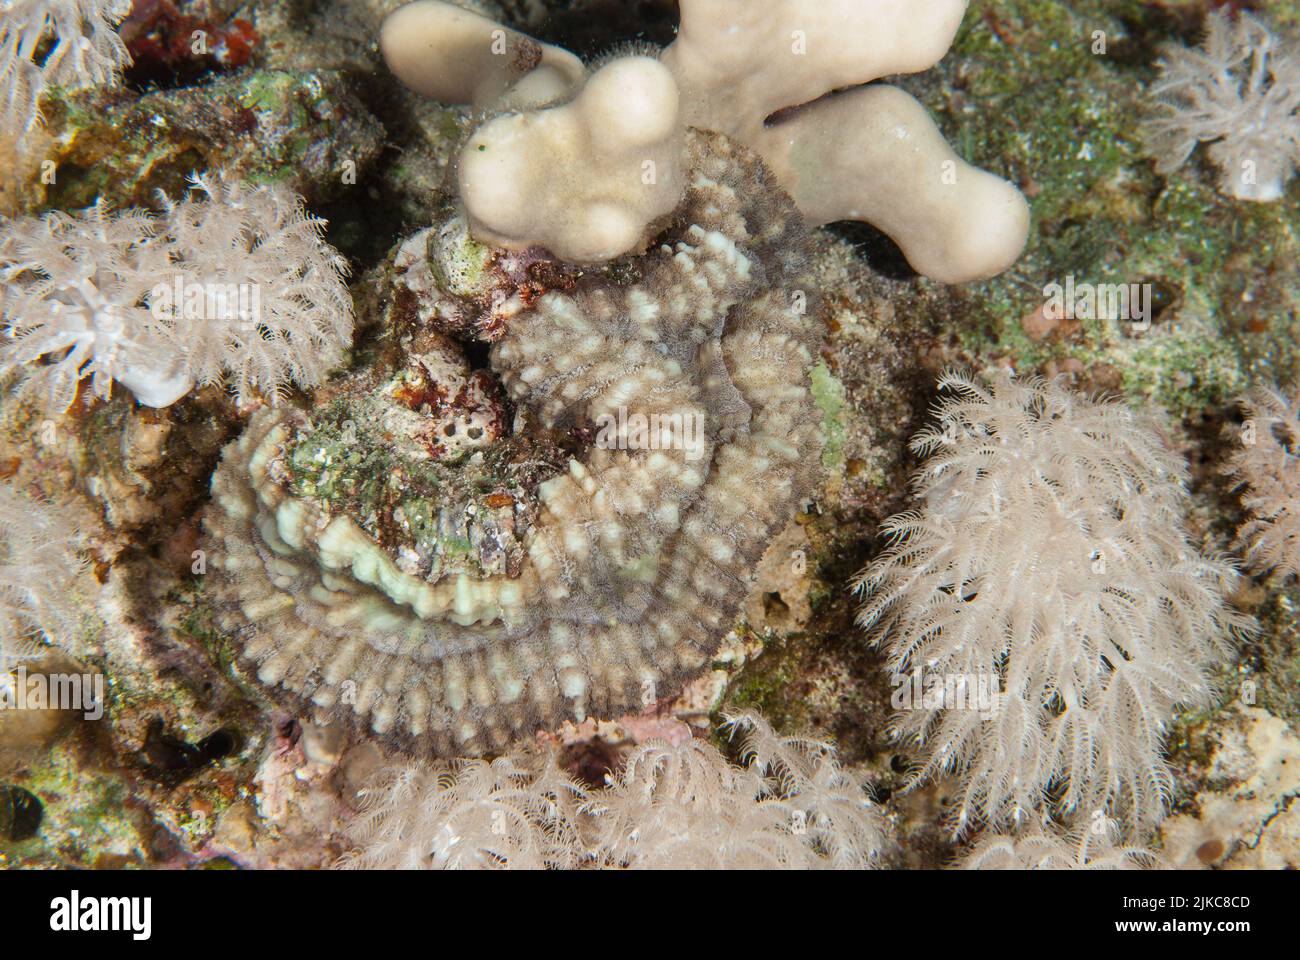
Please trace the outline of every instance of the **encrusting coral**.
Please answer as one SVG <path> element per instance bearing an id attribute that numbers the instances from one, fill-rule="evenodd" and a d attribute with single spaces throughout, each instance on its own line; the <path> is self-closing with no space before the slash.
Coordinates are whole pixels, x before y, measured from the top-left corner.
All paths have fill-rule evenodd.
<path id="1" fill-rule="evenodd" d="M 114 84 L 131 59 L 114 26 L 130 12 L 132 0 L 3 0 L 0 11 L 0 133 L 18 137 L 40 121 L 40 97 L 50 86 L 71 90 Z"/>
<path id="2" fill-rule="evenodd" d="M 1300 161 L 1300 51 L 1294 42 L 1274 35 L 1264 23 L 1244 11 L 1234 18 L 1225 11 L 1212 11 L 1206 19 L 1204 44 L 1198 50 L 1167 44 L 1161 64 L 1161 74 L 1148 92 L 1157 102 L 1146 127 L 1147 140 L 1161 173 L 1170 173 L 1182 166 L 1199 143 L 1209 143 L 1208 157 L 1219 170 L 1221 192 L 1238 199 L 1273 202 L 1282 196 Z"/>
<path id="3" fill-rule="evenodd" d="M 645 256 L 573 279 L 568 290 L 544 293 L 511 318 L 491 350 L 491 366 L 536 432 L 587 438 L 549 474 L 494 493 L 492 503 L 515 504 L 513 528 L 525 553 L 517 567 L 446 564 L 436 529 L 424 529 L 408 507 L 377 493 L 359 501 L 335 473 L 361 456 L 354 442 L 338 445 L 323 417 L 286 409 L 259 411 L 214 474 L 207 528 L 229 626 L 263 682 L 420 753 L 483 753 L 538 728 L 589 715 L 613 716 L 652 704 L 705 665 L 744 596 L 748 572 L 812 487 L 824 438 L 809 379 L 821 329 L 801 219 L 752 153 L 720 136 L 688 133 L 688 192 L 670 232 Z M 425 445 L 393 442 L 381 426 L 399 416 L 408 436 L 422 433 L 411 421 L 436 415 L 416 391 L 380 386 L 382 413 L 345 416 L 367 450 L 373 422 L 385 444 L 384 490 L 416 489 L 434 456 Z"/>
<path id="4" fill-rule="evenodd" d="M 166 201 L 162 216 L 135 209 L 113 214 L 101 203 L 74 216 L 61 213 L 0 222 L 0 312 L 5 324 L 0 348 L 0 374 L 18 379 L 19 390 L 52 411 L 68 410 L 85 378 L 95 396 L 108 398 L 114 380 L 129 388 L 142 404 L 165 408 L 200 383 L 227 382 L 241 403 L 259 394 L 275 399 L 291 382 L 304 387 L 318 386 L 352 340 L 352 300 L 343 282 L 347 265 L 321 238 L 323 222 L 305 214 L 301 199 L 283 186 L 250 186 L 219 176 L 195 176 L 190 194 L 177 202 Z"/>
<path id="5" fill-rule="evenodd" d="M 1091 400 L 1048 381 L 1016 380 L 1002 372 L 988 386 L 955 372 L 939 380 L 948 395 L 936 408 L 937 423 L 914 437 L 912 449 L 930 457 L 913 481 L 920 509 L 891 518 L 883 527 L 890 546 L 859 576 L 856 586 L 867 595 L 858 619 L 885 648 L 896 687 L 918 674 L 917 686 L 937 693 L 902 703 L 895 732 L 923 750 L 912 783 L 951 773 L 960 777 L 954 820 L 959 831 L 976 822 L 1031 825 L 1061 811 L 1085 818 L 1103 812 L 1137 829 L 1160 821 L 1172 782 L 1163 757 L 1163 737 L 1176 705 L 1209 702 L 1208 665 L 1232 635 L 1248 630 L 1249 620 L 1225 603 L 1238 577 L 1229 564 L 1197 552 L 1184 529 L 1186 466 L 1164 443 L 1154 422 L 1118 403 Z"/>
<path id="6" fill-rule="evenodd" d="M 1248 567 L 1261 571 L 1276 569 L 1285 574 L 1300 576 L 1300 391 L 1290 400 L 1275 390 L 1257 388 L 1242 404 L 1247 419 L 1236 437 L 1238 447 L 1230 462 L 1230 474 L 1244 489 L 1243 504 L 1252 516 L 1238 532 Z"/>
<path id="7" fill-rule="evenodd" d="M 838 767 L 832 747 L 820 741 L 780 737 L 756 714 L 746 713 L 727 719 L 724 731 L 742 736 L 741 765 L 733 765 L 714 746 L 694 738 L 677 745 L 652 740 L 636 748 L 601 789 L 587 789 L 563 772 L 552 749 L 521 749 L 492 761 L 466 760 L 431 765 L 405 764 L 381 771 L 363 792 L 363 812 L 348 824 L 356 848 L 340 864 L 355 868 L 493 869 L 584 868 L 621 869 L 793 869 L 872 866 L 885 843 L 884 822 L 861 785 Z"/>
<path id="8" fill-rule="evenodd" d="M 946 282 L 962 282 L 1001 273 L 1015 261 L 1027 240 L 1030 211 L 1014 185 L 962 162 L 918 102 L 894 87 L 867 86 L 822 98 L 835 89 L 933 66 L 948 48 L 967 5 L 965 0 L 927 0 L 919 5 L 892 0 L 783 1 L 759 6 L 734 0 L 683 0 L 679 37 L 661 53 L 659 70 L 650 56 L 634 55 L 613 59 L 581 86 L 570 65 L 553 51 L 446 2 L 420 0 L 389 16 L 380 41 L 389 65 L 408 86 L 450 100 L 508 112 L 481 126 L 460 154 L 459 190 L 477 239 L 522 249 L 539 243 L 561 258 L 597 263 L 639 248 L 651 240 L 682 190 L 677 173 L 681 125 L 723 133 L 756 150 L 813 226 L 840 219 L 868 220 L 894 238 L 917 271 Z M 520 73 L 519 63 L 539 63 L 544 78 L 534 84 L 528 72 L 494 102 L 484 102 L 483 90 L 498 91 Z M 451 61 L 464 73 L 459 79 L 448 74 Z"/>

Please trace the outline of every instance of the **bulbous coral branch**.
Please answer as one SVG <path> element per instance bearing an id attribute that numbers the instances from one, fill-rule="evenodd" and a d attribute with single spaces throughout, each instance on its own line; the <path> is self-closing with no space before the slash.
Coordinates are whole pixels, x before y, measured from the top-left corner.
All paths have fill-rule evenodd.
<path id="1" fill-rule="evenodd" d="M 814 226 L 843 219 L 869 222 L 894 239 L 914 269 L 942 282 L 958 283 L 1002 272 L 1014 263 L 1024 246 L 1029 225 L 1029 209 L 1019 191 L 1006 180 L 965 163 L 948 144 L 922 105 L 898 88 L 880 85 L 862 88 L 812 103 L 790 118 L 756 133 L 755 145 Z"/>
<path id="2" fill-rule="evenodd" d="M 686 123 L 719 131 L 753 145 L 767 119 L 778 111 L 814 101 L 830 91 L 872 81 L 885 76 L 917 72 L 933 67 L 949 49 L 969 0 L 770 0 L 761 4 L 740 0 L 682 0 L 678 38 L 663 51 L 662 59 L 680 81 L 686 105 Z"/>
<path id="3" fill-rule="evenodd" d="M 459 190 L 477 240 L 519 250 L 539 243 L 561 259 L 577 262 L 603 262 L 642 246 L 647 238 L 647 226 L 671 213 L 684 195 L 681 128 L 678 116 L 678 91 L 669 71 L 650 57 L 629 57 L 616 60 L 595 73 L 573 100 L 559 107 L 498 117 L 477 130 L 459 159 Z"/>

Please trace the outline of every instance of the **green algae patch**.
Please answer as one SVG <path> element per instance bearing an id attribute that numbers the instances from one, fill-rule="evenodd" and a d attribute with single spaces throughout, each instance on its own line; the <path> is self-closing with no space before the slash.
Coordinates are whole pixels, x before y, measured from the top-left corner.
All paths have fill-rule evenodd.
<path id="1" fill-rule="evenodd" d="M 843 418 L 846 401 L 845 387 L 832 373 L 824 361 L 819 361 L 813 368 L 810 375 L 813 398 L 822 412 L 825 444 L 822 454 L 822 466 L 831 472 L 843 469 L 845 462 L 844 450 L 846 429 Z"/>

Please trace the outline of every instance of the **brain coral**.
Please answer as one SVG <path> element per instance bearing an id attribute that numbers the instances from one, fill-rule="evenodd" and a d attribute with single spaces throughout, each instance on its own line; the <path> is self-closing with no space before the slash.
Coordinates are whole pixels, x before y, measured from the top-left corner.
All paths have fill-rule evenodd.
<path id="1" fill-rule="evenodd" d="M 686 193 L 669 226 L 650 250 L 571 277 L 566 286 L 523 299 L 491 348 L 490 367 L 518 408 L 512 437 L 485 405 L 474 445 L 448 458 L 429 437 L 450 430 L 426 330 L 403 343 L 393 376 L 367 372 L 336 387 L 334 399 L 308 411 L 264 408 L 227 452 L 212 481 L 213 505 L 205 519 L 226 622 L 262 681 L 325 715 L 347 718 L 417 753 L 483 753 L 537 727 L 594 714 L 613 715 L 650 704 L 706 664 L 745 593 L 747 574 L 812 487 L 823 441 L 809 376 L 821 331 L 802 218 L 753 153 L 720 134 L 685 133 Z M 503 486 L 490 466 L 504 461 L 532 464 Z M 444 507 L 464 495 L 455 531 Z"/>

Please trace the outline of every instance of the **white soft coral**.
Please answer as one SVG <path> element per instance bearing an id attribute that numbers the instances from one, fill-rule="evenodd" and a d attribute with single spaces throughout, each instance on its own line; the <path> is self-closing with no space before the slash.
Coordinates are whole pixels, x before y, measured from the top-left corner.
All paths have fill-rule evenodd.
<path id="1" fill-rule="evenodd" d="M 360 846 L 340 864 L 352 868 L 438 869 L 533 869 L 574 867 L 578 861 L 577 807 L 586 792 L 557 766 L 554 754 L 533 750 L 489 761 L 473 759 L 431 765 L 405 764 L 382 773 L 363 793 L 363 811 L 348 827 Z"/>
<path id="2" fill-rule="evenodd" d="M 1241 446 L 1230 462 L 1231 475 L 1244 487 L 1243 503 L 1252 517 L 1239 531 L 1239 540 L 1251 568 L 1262 571 L 1274 569 L 1300 577 L 1300 389 L 1290 401 L 1278 392 L 1260 387 L 1242 404 L 1247 416 L 1240 438 Z"/>
<path id="3" fill-rule="evenodd" d="M 307 389 L 318 386 L 352 340 L 353 305 L 344 281 L 347 263 L 322 237 L 325 221 L 307 214 L 301 198 L 281 185 L 250 186 L 233 179 L 193 177 L 193 188 L 185 199 L 167 206 L 167 230 L 174 260 L 191 289 L 228 291 L 227 308 L 238 302 L 247 312 L 232 311 L 223 316 L 188 316 L 187 358 L 190 371 L 200 383 L 226 382 L 241 403 L 256 392 L 275 397 L 292 383 Z M 173 305 L 184 315 L 181 303 Z"/>
<path id="4" fill-rule="evenodd" d="M 1200 49 L 1166 46 L 1159 76 L 1148 92 L 1158 100 L 1147 129 L 1147 140 L 1161 173 L 1169 173 L 1183 165 L 1199 142 L 1210 142 L 1209 157 L 1220 172 L 1220 190 L 1241 200 L 1272 201 L 1281 197 L 1300 160 L 1300 48 L 1270 32 L 1264 24 L 1245 13 L 1233 20 L 1226 12 L 1214 12 L 1207 17 L 1205 41 Z"/>
<path id="5" fill-rule="evenodd" d="M 1112 807 L 1135 826 L 1159 820 L 1171 785 L 1161 746 L 1174 705 L 1207 702 L 1206 666 L 1231 632 L 1247 624 L 1224 603 L 1237 575 L 1229 565 L 1197 553 L 1183 529 L 1184 466 L 1144 417 L 1119 404 L 1093 401 L 1045 381 L 1016 381 L 1004 373 L 989 387 L 950 372 L 940 382 L 951 395 L 938 408 L 939 423 L 916 436 L 912 448 L 931 457 L 914 481 L 921 509 L 886 521 L 890 547 L 859 576 L 857 586 L 868 594 L 859 618 L 885 646 L 897 682 L 920 670 L 926 680 L 983 679 L 1002 692 L 991 704 L 936 700 L 903 705 L 895 731 L 924 750 L 914 782 L 949 772 L 961 776 L 956 815 L 959 830 L 974 820 L 1017 823 L 1044 818 L 1055 804 L 1092 813 Z"/>
<path id="6" fill-rule="evenodd" d="M 39 98 L 48 87 L 60 87 L 70 90 L 114 84 L 123 68 L 131 63 L 126 47 L 114 27 L 131 9 L 131 0 L 0 0 L 0 133 L 20 135 L 40 121 Z"/>
<path id="7" fill-rule="evenodd" d="M 884 821 L 858 781 L 839 766 L 830 745 L 811 739 L 779 737 L 757 714 L 743 713 L 727 721 L 727 730 L 743 737 L 743 764 L 734 766 L 715 746 L 693 738 L 676 745 L 654 740 L 635 747 L 604 788 L 588 791 L 564 774 L 553 751 L 527 748 L 492 761 L 472 760 L 401 765 L 381 772 L 364 792 L 363 810 L 347 827 L 357 847 L 340 865 L 367 868 L 554 868 L 587 867 L 624 869 L 864 867 L 874 863 L 885 843 Z"/>
<path id="8" fill-rule="evenodd" d="M 727 720 L 726 729 L 742 736 L 743 766 L 731 765 L 713 746 L 694 739 L 677 746 L 652 741 L 635 749 L 608 787 L 590 800 L 586 808 L 595 815 L 596 848 L 603 865 L 644 869 L 761 869 L 860 868 L 872 865 L 884 845 L 883 821 L 860 784 L 840 768 L 830 745 L 806 738 L 781 737 L 757 714 L 744 713 Z"/>
<path id="9" fill-rule="evenodd" d="M 1100 821 L 1095 821 L 1068 834 L 1055 827 L 1046 829 L 1030 828 L 1018 834 L 1008 835 L 992 833 L 983 835 L 956 865 L 962 870 L 1128 870 L 1166 867 L 1165 863 L 1152 851 L 1117 843 L 1115 831 Z"/>
<path id="10" fill-rule="evenodd" d="M 0 672 L 6 671 L 19 661 L 38 654 L 45 640 L 66 648 L 72 644 L 79 618 L 69 586 L 78 571 L 87 564 L 80 552 L 85 544 L 74 510 L 67 506 L 34 500 L 5 482 L 0 484 Z"/>
<path id="11" fill-rule="evenodd" d="M 88 378 L 94 395 L 107 398 L 116 379 L 147 406 L 168 407 L 198 383 L 227 382 L 241 404 L 258 393 L 274 400 L 292 384 L 308 389 L 320 384 L 351 342 L 354 308 L 344 280 L 346 261 L 320 237 L 324 222 L 305 213 L 301 198 L 284 186 L 249 186 L 220 176 L 194 179 L 195 189 L 160 216 L 134 210 L 111 215 L 101 204 L 74 216 L 58 213 L 0 223 L 0 309 L 5 335 L 0 345 L 0 376 L 15 379 L 21 392 L 39 392 L 48 410 L 65 411 L 75 401 L 81 380 Z"/>

